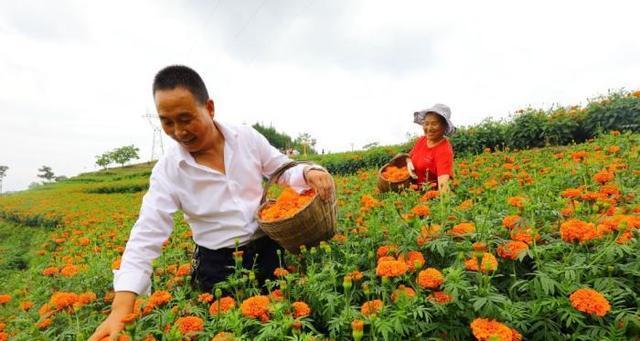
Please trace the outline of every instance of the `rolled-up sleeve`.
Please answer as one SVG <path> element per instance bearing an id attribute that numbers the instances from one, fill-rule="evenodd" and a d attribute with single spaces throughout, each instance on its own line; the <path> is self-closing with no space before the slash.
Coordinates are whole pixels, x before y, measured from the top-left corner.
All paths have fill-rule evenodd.
<path id="1" fill-rule="evenodd" d="M 114 270 L 114 291 L 129 291 L 140 295 L 150 293 L 151 287 L 152 262 L 161 254 L 163 242 L 168 239 L 173 229 L 173 214 L 178 210 L 179 206 L 177 201 L 170 191 L 166 176 L 158 163 L 150 175 L 150 188 L 143 198 L 139 216 L 130 233 L 129 239 L 126 245 L 119 270 Z"/>
<path id="2" fill-rule="evenodd" d="M 254 129 L 252 127 L 257 147 L 262 168 L 262 175 L 268 177 L 280 167 L 285 164 L 292 161 L 292 160 L 283 154 L 276 148 L 272 146 L 264 136 Z M 302 164 L 291 168 L 284 172 L 277 182 L 280 184 L 287 184 L 295 190 L 299 192 L 309 188 L 304 178 L 303 170 L 306 165 Z"/>

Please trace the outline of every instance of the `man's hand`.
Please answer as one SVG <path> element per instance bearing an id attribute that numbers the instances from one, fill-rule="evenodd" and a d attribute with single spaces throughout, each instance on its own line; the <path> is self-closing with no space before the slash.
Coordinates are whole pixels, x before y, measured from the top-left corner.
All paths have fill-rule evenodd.
<path id="1" fill-rule="evenodd" d="M 334 195 L 335 187 L 334 182 L 332 176 L 328 173 L 324 171 L 315 169 L 309 169 L 309 167 L 305 167 L 304 172 L 304 176 L 308 185 L 312 187 L 318 194 L 322 200 L 328 200 Z"/>
<path id="2" fill-rule="evenodd" d="M 136 294 L 132 292 L 116 292 L 111 312 L 107 319 L 100 324 L 88 341 L 101 341 L 108 336 L 108 341 L 114 341 L 118 340 L 119 333 L 124 329 L 124 323 L 122 322 L 123 318 L 133 311 L 133 307 L 135 302 Z"/>

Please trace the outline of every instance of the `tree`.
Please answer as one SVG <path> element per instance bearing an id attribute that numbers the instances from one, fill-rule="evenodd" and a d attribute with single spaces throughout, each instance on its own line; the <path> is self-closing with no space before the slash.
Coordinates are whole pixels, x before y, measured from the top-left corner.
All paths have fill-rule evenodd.
<path id="1" fill-rule="evenodd" d="M 308 150 L 309 154 L 316 154 L 318 154 L 317 153 L 313 147 L 314 147 L 316 143 L 316 139 L 311 137 L 312 136 L 308 133 L 301 133 L 294 141 L 294 145 L 297 145 L 302 146 L 304 156 L 305 154 L 306 156 Z"/>
<path id="2" fill-rule="evenodd" d="M 96 164 L 104 169 L 107 169 L 109 164 L 113 162 L 111 154 L 111 152 L 106 152 L 104 153 L 96 156 Z"/>
<path id="3" fill-rule="evenodd" d="M 119 164 L 122 166 L 131 160 L 135 159 L 139 159 L 139 154 L 138 156 L 139 149 L 133 145 L 125 146 L 116 149 L 110 153 L 110 157 L 114 162 Z"/>
<path id="4" fill-rule="evenodd" d="M 2 193 L 2 185 L 3 179 L 6 175 L 6 171 L 7 171 L 9 167 L 8 166 L 0 165 L 0 193 Z"/>
<path id="5" fill-rule="evenodd" d="M 272 126 L 267 127 L 262 125 L 259 123 L 255 123 L 252 127 L 262 134 L 269 142 L 273 146 L 281 150 L 285 150 L 292 147 L 292 138 L 285 133 L 279 132 Z"/>
<path id="6" fill-rule="evenodd" d="M 42 167 L 37 170 L 42 174 L 38 174 L 37 176 L 48 181 L 50 181 L 54 179 L 55 177 L 54 173 L 52 172 L 52 168 L 48 166 L 44 165 Z"/>

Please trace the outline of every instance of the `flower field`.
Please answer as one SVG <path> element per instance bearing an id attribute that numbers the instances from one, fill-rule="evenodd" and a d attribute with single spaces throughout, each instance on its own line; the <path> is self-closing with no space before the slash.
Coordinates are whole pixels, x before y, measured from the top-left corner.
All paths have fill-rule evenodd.
<path id="1" fill-rule="evenodd" d="M 640 135 L 613 131 L 584 144 L 519 151 L 487 151 L 476 156 L 456 159 L 453 194 L 442 195 L 435 191 L 378 194 L 376 190 L 376 169 L 364 170 L 355 175 L 337 177 L 339 213 L 338 235 L 317 247 L 304 248 L 300 256 L 282 255 L 287 264 L 275 271 L 279 280 L 271 282 L 268 293 L 256 289 L 255 274 L 239 268 L 220 289 L 210 293 L 193 292 L 189 284 L 190 258 L 194 247 L 188 227 L 179 214 L 175 218 L 176 226 L 154 268 L 152 296 L 137 299 L 135 311 L 124 320 L 126 334 L 119 340 L 500 340 L 640 340 Z M 86 174 L 34 190 L 0 197 L 0 340 L 86 340 L 109 312 L 112 297 L 112 269 L 117 268 L 130 230 L 136 218 L 149 174 L 149 165 Z"/>

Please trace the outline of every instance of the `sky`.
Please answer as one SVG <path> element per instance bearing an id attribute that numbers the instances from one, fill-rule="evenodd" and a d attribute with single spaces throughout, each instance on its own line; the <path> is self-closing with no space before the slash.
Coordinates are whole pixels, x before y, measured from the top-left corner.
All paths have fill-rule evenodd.
<path id="1" fill-rule="evenodd" d="M 412 123 L 413 113 L 439 103 L 450 105 L 455 126 L 474 125 L 489 117 L 506 119 L 519 108 L 585 104 L 588 99 L 617 89 L 640 90 L 640 42 L 637 25 L 638 1 L 384 1 L 307 0 L 113 1 L 0 1 L 0 164 L 10 167 L 3 181 L 3 192 L 22 190 L 37 179 L 38 167 L 48 164 L 56 174 L 69 176 L 96 170 L 95 156 L 118 147 L 132 144 L 140 148 L 141 162 L 150 160 L 154 132 L 144 115 L 156 115 L 151 89 L 154 74 L 166 65 L 185 64 L 200 72 L 216 105 L 216 119 L 237 124 L 264 123 L 295 137 L 301 133 L 310 133 L 317 141 L 316 149 L 331 152 L 359 149 L 368 143 L 393 144 L 406 141 L 408 136 L 422 133 L 420 127 Z M 173 142 L 165 135 L 163 141 L 166 150 Z"/>

